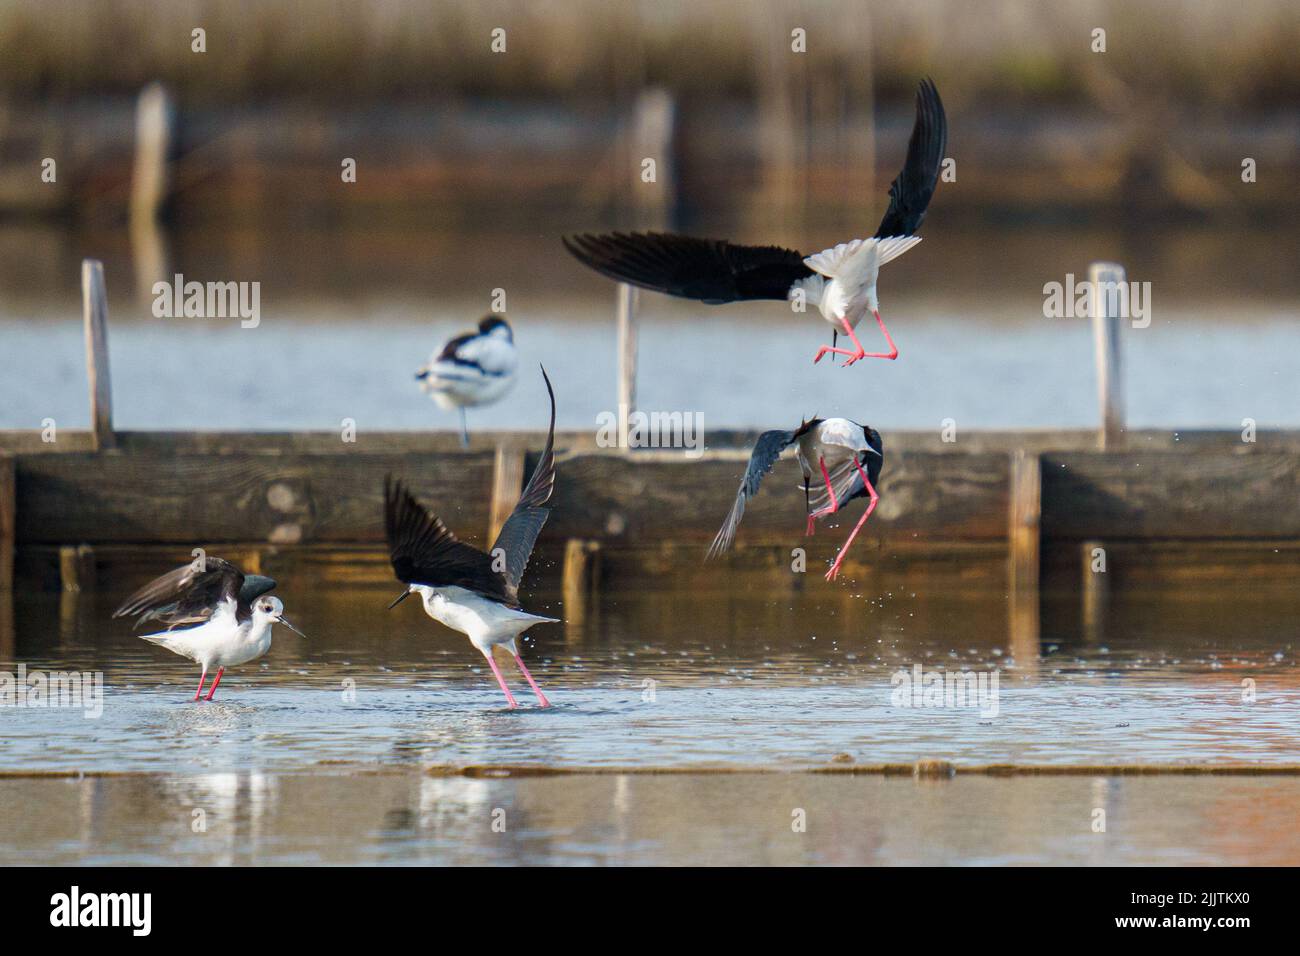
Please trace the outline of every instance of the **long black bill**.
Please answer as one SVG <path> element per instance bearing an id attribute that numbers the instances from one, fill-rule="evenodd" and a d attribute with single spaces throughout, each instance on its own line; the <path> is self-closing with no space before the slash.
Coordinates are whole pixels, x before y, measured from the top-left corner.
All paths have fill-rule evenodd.
<path id="1" fill-rule="evenodd" d="M 388 607 L 390 610 L 395 607 L 408 597 L 409 597 L 412 592 L 408 589 L 400 594 Z"/>
<path id="2" fill-rule="evenodd" d="M 308 637 L 285 618 L 282 616 L 278 618 L 278 622 L 305 639 Z"/>

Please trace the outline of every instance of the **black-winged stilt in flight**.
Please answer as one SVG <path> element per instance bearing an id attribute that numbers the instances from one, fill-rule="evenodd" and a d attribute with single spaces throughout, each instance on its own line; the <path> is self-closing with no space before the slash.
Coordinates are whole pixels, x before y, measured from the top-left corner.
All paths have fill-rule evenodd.
<path id="1" fill-rule="evenodd" d="M 517 359 L 512 330 L 506 319 L 498 315 L 488 315 L 480 321 L 476 332 L 467 332 L 450 339 L 415 375 L 422 389 L 441 407 L 447 410 L 458 409 L 460 414 L 462 445 L 467 447 L 469 443 L 465 408 L 493 403 L 506 394 L 514 383 Z"/>
<path id="2" fill-rule="evenodd" d="M 853 540 L 875 509 L 879 499 L 876 490 L 883 461 L 883 444 L 880 434 L 873 429 L 844 418 L 814 419 L 792 431 L 768 430 L 758 438 L 732 508 L 708 551 L 707 557 L 712 558 L 728 550 L 732 544 L 748 500 L 757 494 L 763 477 L 770 471 L 784 450 L 792 445 L 797 446 L 797 459 L 803 473 L 807 515 L 805 534 L 814 534 L 816 519 L 838 512 L 852 500 L 861 497 L 870 498 L 869 503 L 826 575 L 826 580 L 834 580 Z"/>
<path id="3" fill-rule="evenodd" d="M 167 630 L 141 637 L 200 664 L 202 673 L 194 699 L 199 701 L 209 669 L 218 668 L 206 699 L 211 701 L 226 668 L 261 658 L 272 645 L 272 625 L 277 622 L 302 635 L 283 615 L 283 605 L 279 598 L 266 594 L 277 586 L 274 580 L 258 575 L 244 575 L 235 565 L 223 559 L 205 556 L 161 576 L 131 595 L 114 613 L 113 617 L 138 616 L 137 627 L 151 620 L 167 625 Z"/>
<path id="4" fill-rule="evenodd" d="M 521 496 L 488 554 L 457 539 L 437 517 L 429 513 L 400 482 L 385 481 L 385 527 L 394 574 L 408 588 L 388 606 L 392 608 L 414 592 L 420 594 L 429 617 L 464 634 L 486 659 L 512 709 L 518 706 L 494 659 L 493 648 L 500 645 L 510 652 L 543 708 L 550 704 L 521 659 L 515 640 L 533 624 L 558 620 L 524 612 L 518 604 L 518 589 L 537 538 L 550 512 L 546 506 L 555 484 L 554 452 L 555 397 L 544 368 L 543 375 L 552 405 L 547 445 Z"/>
<path id="5" fill-rule="evenodd" d="M 788 300 L 797 306 L 816 306 L 833 329 L 833 344 L 818 349 L 814 363 L 830 352 L 847 356 L 846 366 L 868 357 L 894 360 L 899 353 L 880 316 L 876 287 L 879 268 L 921 241 L 916 235 L 936 186 L 946 147 L 946 116 L 933 81 L 922 81 L 916 97 L 916 117 L 904 166 L 891 185 L 889 207 L 873 237 L 850 241 L 808 256 L 781 247 L 737 245 L 724 240 L 708 240 L 672 234 L 645 233 L 564 236 L 565 247 L 585 265 L 615 280 L 662 293 L 718 304 L 744 300 Z M 868 312 L 875 318 L 890 351 L 867 353 L 855 335 L 855 327 Z M 857 351 L 835 347 L 841 331 L 848 336 Z"/>

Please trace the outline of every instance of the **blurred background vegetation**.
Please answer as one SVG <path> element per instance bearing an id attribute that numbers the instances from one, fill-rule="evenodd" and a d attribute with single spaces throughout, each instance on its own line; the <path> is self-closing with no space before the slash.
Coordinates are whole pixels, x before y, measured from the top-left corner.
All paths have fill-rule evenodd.
<path id="1" fill-rule="evenodd" d="M 786 45 L 791 28 L 808 32 L 807 69 L 836 76 L 849 94 L 910 92 L 921 73 L 944 73 L 944 92 L 957 101 L 1083 103 L 1108 94 L 1102 59 L 1089 50 L 1090 30 L 1107 28 L 1105 73 L 1147 93 L 1196 108 L 1256 109 L 1295 104 L 1300 88 L 1300 5 L 1291 0 L 1135 0 L 661 0 L 369 0 L 3 0 L 0 4 L 0 88 L 9 95 L 47 97 L 132 93 L 149 80 L 163 80 L 186 102 L 233 104 L 261 99 L 304 98 L 333 104 L 464 95 L 578 99 L 618 95 L 631 86 L 653 83 L 682 96 L 753 97 L 770 65 L 773 44 Z M 195 26 L 208 31 L 208 55 L 193 55 L 187 38 Z M 508 56 L 489 51 L 491 30 L 507 30 Z"/>
<path id="2" fill-rule="evenodd" d="M 293 288 L 428 287 L 431 249 L 451 275 L 474 282 L 506 247 L 514 269 L 567 292 L 569 267 L 556 237 L 576 229 L 671 228 L 814 248 L 874 224 L 905 149 L 917 81 L 933 75 L 947 107 L 956 178 L 937 194 L 932 217 L 969 254 L 950 257 L 950 281 L 981 287 L 987 280 L 983 249 L 992 230 L 1009 250 L 999 281 L 1032 288 L 1047 249 L 1054 266 L 1082 243 L 1145 263 L 1149 274 L 1186 275 L 1189 264 L 1231 259 L 1241 287 L 1292 290 L 1300 193 L 1300 2 L 1275 0 L 371 0 L 0 0 L 0 289 L 51 296 L 87 249 L 144 277 L 169 263 L 221 273 L 256 271 Z M 155 83 L 165 89 L 171 117 L 160 243 L 127 241 L 141 91 Z M 640 177 L 646 156 L 659 161 L 654 184 Z M 44 160 L 57 159 L 57 182 L 40 178 Z M 343 160 L 356 160 L 356 182 L 340 179 Z M 794 30 L 806 31 L 806 53 L 791 50 Z M 191 50 L 194 29 L 205 30 L 205 53 Z M 1255 182 L 1241 178 L 1247 158 L 1259 167 Z M 1092 51 L 1097 28 L 1105 29 L 1105 53 Z M 497 29 L 505 30 L 505 53 L 491 49 Z"/>

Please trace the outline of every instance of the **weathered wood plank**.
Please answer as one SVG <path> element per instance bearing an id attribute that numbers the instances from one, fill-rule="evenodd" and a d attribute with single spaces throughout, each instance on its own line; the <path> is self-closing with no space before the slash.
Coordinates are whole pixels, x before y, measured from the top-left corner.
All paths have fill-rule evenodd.
<path id="1" fill-rule="evenodd" d="M 704 563 L 704 548 L 696 543 L 633 547 L 602 547 L 600 551 L 598 577 L 601 589 L 627 593 L 654 589 L 663 594 L 699 593 L 743 595 L 754 588 L 771 588 L 779 581 L 805 583 L 804 589 L 820 595 L 863 593 L 861 587 L 827 588 L 819 573 L 834 559 L 839 543 L 825 535 L 817 553 L 810 552 L 807 572 L 794 574 L 788 548 L 771 544 L 733 551 L 724 562 Z M 1006 593 L 1006 550 L 999 542 L 919 543 L 909 537 L 855 559 L 857 541 L 841 571 L 841 579 L 868 580 L 873 594 L 925 584 L 925 590 L 950 596 L 980 594 L 1001 604 Z M 254 542 L 230 542 L 210 547 L 209 553 L 277 579 L 281 590 L 311 596 L 334 589 L 373 588 L 385 595 L 381 608 L 399 591 L 383 544 L 311 544 L 285 550 Z M 175 544 L 124 544 L 96 546 L 97 582 L 105 605 L 111 605 L 160 573 L 190 560 L 189 548 Z M 544 532 L 524 579 L 523 591 L 526 596 L 546 591 L 562 596 L 566 542 Z M 59 589 L 59 546 L 35 545 L 20 549 L 16 576 L 24 589 L 52 592 Z"/>
<path id="2" fill-rule="evenodd" d="M 1041 609 L 1040 592 L 1042 493 L 1041 460 L 1039 456 L 1019 450 L 1010 457 L 1010 499 L 1008 519 L 1010 613 L 1009 618 L 1009 643 L 1017 659 L 1032 667 L 1037 659 L 1041 630 Z"/>
<path id="3" fill-rule="evenodd" d="M 1011 564 L 1011 590 L 1028 594 L 1037 592 L 1039 584 L 1040 554 L 1040 539 L 1042 512 L 1042 487 L 1041 464 L 1038 456 L 1019 451 L 1013 454 L 1010 469 L 1010 500 L 1008 538 Z"/>
<path id="4" fill-rule="evenodd" d="M 618 361 L 618 377 L 616 398 L 619 427 L 619 448 L 628 448 L 628 417 L 635 410 L 636 396 L 638 341 L 637 315 L 639 299 L 639 289 L 625 283 L 619 283 L 616 288 L 617 303 L 616 318 Z"/>
<path id="5" fill-rule="evenodd" d="M 625 456 L 585 455 L 561 461 L 548 532 L 557 536 L 655 544 L 665 540 L 706 541 L 713 536 L 731 507 L 747 460 L 743 454 L 690 461 L 679 455 L 639 453 Z M 1005 455 L 952 456 L 897 453 L 888 457 L 879 487 L 881 502 L 861 538 L 901 535 L 950 540 L 1005 539 L 1009 458 Z M 736 544 L 785 543 L 792 547 L 804 541 L 804 498 L 801 475 L 793 461 L 781 461 L 765 481 L 760 495 L 749 505 Z"/>
<path id="6" fill-rule="evenodd" d="M 63 591 L 70 592 L 94 591 L 96 587 L 96 565 L 94 549 L 87 545 L 83 544 L 78 546 L 68 545 L 60 547 L 59 554 L 60 574 Z"/>
<path id="7" fill-rule="evenodd" d="M 0 594 L 11 593 L 13 586 L 17 518 L 16 513 L 16 470 L 15 459 L 10 455 L 0 452 Z"/>
<path id="8" fill-rule="evenodd" d="M 11 662 L 15 660 L 16 652 L 16 636 L 14 606 L 14 594 L 10 591 L 0 590 L 0 662 Z"/>
<path id="9" fill-rule="evenodd" d="M 1089 267 L 1089 281 L 1092 285 L 1091 316 L 1094 340 L 1094 351 L 1101 422 L 1098 435 L 1098 447 L 1104 450 L 1121 446 L 1125 425 L 1125 409 L 1120 332 L 1122 320 L 1118 290 L 1125 281 L 1125 269 L 1119 264 L 1107 262 L 1094 262 Z"/>
<path id="10" fill-rule="evenodd" d="M 1280 621 L 1297 599 L 1294 583 L 1300 571 L 1300 542 L 1222 541 L 1107 542 L 1110 595 L 1119 612 L 1143 601 L 1176 599 L 1200 609 L 1226 603 L 1239 615 L 1254 613 Z M 862 585 L 846 588 L 827 587 L 817 572 L 833 559 L 839 543 L 826 536 L 821 551 L 810 553 L 807 573 L 792 573 L 789 548 L 774 544 L 733 550 L 724 562 L 705 563 L 699 543 L 639 547 L 609 546 L 601 548 L 601 589 L 626 594 L 652 589 L 661 594 L 732 594 L 742 601 L 752 588 L 775 589 L 791 578 L 804 582 L 803 591 L 819 596 L 865 593 Z M 1005 610 L 1009 567 L 1005 546 L 997 542 L 933 543 L 909 539 L 891 539 L 856 562 L 857 541 L 840 575 L 865 584 L 871 594 L 985 595 Z M 254 542 L 214 545 L 209 552 L 278 579 L 282 588 L 308 597 L 332 588 L 374 588 L 390 601 L 398 589 L 383 544 L 311 545 L 282 550 Z M 97 579 L 104 605 L 111 605 L 144 582 L 191 559 L 185 545 L 97 545 Z M 1074 543 L 1044 547 L 1041 586 L 1045 614 L 1054 601 L 1057 620 L 1078 625 L 1081 593 L 1079 547 Z M 23 590 L 59 591 L 59 547 L 37 544 L 19 549 L 15 578 Z M 565 542 L 544 533 L 524 580 L 526 596 L 549 590 L 560 596 Z M 1245 588 L 1263 597 L 1257 601 L 1230 601 Z"/>
<path id="11" fill-rule="evenodd" d="M 417 496 L 460 536 L 479 543 L 488 522 L 488 492 L 492 478 L 492 453 L 466 453 L 452 463 L 443 455 L 380 456 L 347 454 L 335 457 L 290 455 L 174 456 L 77 453 L 21 457 L 17 465 L 18 543 L 175 543 L 190 546 L 208 543 L 263 541 L 274 546 L 316 542 L 382 542 L 382 488 L 386 472 L 407 479 Z"/>
<path id="12" fill-rule="evenodd" d="M 18 496 L 22 504 L 17 535 L 21 543 L 207 542 L 263 540 L 274 545 L 379 540 L 381 479 L 389 469 L 413 478 L 418 493 L 458 533 L 475 541 L 475 529 L 487 529 L 495 458 L 485 452 L 458 456 L 453 467 L 445 456 L 308 455 L 175 456 L 78 454 L 21 457 L 18 468 Z M 561 460 L 549 535 L 651 543 L 666 539 L 706 540 L 729 509 L 744 463 L 741 452 L 726 457 L 692 461 L 673 455 L 586 455 Z M 881 484 L 882 502 L 865 534 L 900 533 L 936 539 L 992 539 L 1005 537 L 1006 456 L 915 456 L 893 455 Z M 785 462 L 747 514 L 741 537 L 746 541 L 802 542 L 802 500 L 797 469 Z"/>
<path id="13" fill-rule="evenodd" d="M 627 127 L 628 153 L 626 168 L 633 185 L 631 189 L 619 189 L 618 194 L 622 197 L 631 196 L 634 205 L 637 228 L 642 230 L 671 231 L 676 203 L 677 173 L 675 141 L 676 105 L 671 92 L 661 87 L 650 87 L 639 92 Z M 649 180 L 646 175 L 645 160 L 654 160 L 654 176 Z"/>
<path id="14" fill-rule="evenodd" d="M 562 574 L 562 589 L 565 617 L 570 623 L 581 624 L 586 620 L 590 605 L 598 601 L 601 560 L 601 550 L 599 542 L 571 539 L 566 542 Z"/>
<path id="15" fill-rule="evenodd" d="M 117 447 L 126 452 L 177 454 L 235 454 L 260 453 L 338 455 L 342 450 L 352 454 L 461 453 L 459 431 L 361 431 L 355 443 L 341 446 L 338 432 L 214 432 L 116 431 Z M 1032 429 L 1020 431 L 961 431 L 957 442 L 943 442 L 939 429 L 931 431 L 890 431 L 885 435 L 890 452 L 924 452 L 958 455 L 1015 451 L 1020 448 L 1037 453 L 1095 450 L 1096 429 Z M 1169 450 L 1187 454 L 1210 451 L 1228 454 L 1249 454 L 1282 451 L 1300 452 L 1300 430 L 1259 430 L 1255 444 L 1243 444 L 1239 430 L 1127 430 L 1127 450 Z M 91 432 L 60 428 L 57 443 L 42 443 L 40 429 L 0 430 L 0 450 L 18 454 L 43 454 L 93 450 Z M 708 450 L 749 450 L 758 436 L 758 430 L 711 428 L 705 435 Z M 500 446 L 537 452 L 545 443 L 544 432 L 492 431 L 478 433 Z M 595 429 L 556 432 L 556 449 L 569 452 L 597 452 Z"/>
<path id="16" fill-rule="evenodd" d="M 1107 601 L 1160 592 L 1181 592 L 1192 598 L 1215 601 L 1235 589 L 1247 588 L 1259 600 L 1233 602 L 1240 608 L 1253 603 L 1276 607 L 1296 598 L 1295 582 L 1300 574 L 1300 541 L 1282 541 L 1275 539 L 1206 540 L 1186 539 L 1116 540 L 1105 543 L 1107 571 L 1104 575 Z M 1084 593 L 1083 576 L 1089 573 L 1086 561 L 1090 556 L 1078 542 L 1045 543 L 1043 562 L 1043 589 L 1068 596 L 1072 613 Z"/>
<path id="17" fill-rule="evenodd" d="M 95 449 L 114 448 L 114 437 L 112 425 L 112 406 L 107 337 L 107 311 L 105 282 L 102 263 L 97 260 L 85 259 L 82 266 L 83 315 L 90 404 L 92 441 Z"/>
<path id="18" fill-rule="evenodd" d="M 495 542 L 501 528 L 511 513 L 523 490 L 525 463 L 526 455 L 522 449 L 513 449 L 502 446 L 496 448 L 490 506 L 490 519 L 487 537 L 488 542 Z"/>
<path id="19" fill-rule="evenodd" d="M 380 497 L 385 472 L 403 473 L 456 533 L 475 541 L 489 526 L 495 459 L 493 453 L 380 455 L 348 450 L 333 455 L 290 453 L 214 455 L 110 452 L 18 456 L 13 524 L 17 544 L 264 542 L 269 545 L 381 540 Z M 1062 541 L 1162 539 L 1300 539 L 1300 452 L 1244 451 L 1238 454 L 1194 454 L 1174 450 L 1115 453 L 1049 453 L 1042 464 L 1042 524 L 1044 536 Z M 745 451 L 712 452 L 695 461 L 671 451 L 628 455 L 582 454 L 561 457 L 549 535 L 637 545 L 708 541 L 729 509 L 745 463 Z M 863 548 L 902 535 L 925 542 L 1009 539 L 1010 457 L 1004 454 L 931 454 L 893 451 L 881 482 L 882 504 L 864 531 Z M 802 495 L 797 467 L 782 461 L 748 511 L 737 544 L 802 545 Z"/>
<path id="20" fill-rule="evenodd" d="M 1081 623 L 1085 639 L 1092 643 L 1100 643 L 1105 638 L 1105 622 L 1110 602 L 1109 589 L 1110 579 L 1106 552 L 1102 542 L 1098 540 L 1088 540 L 1080 545 L 1081 581 Z"/>
<path id="21" fill-rule="evenodd" d="M 1300 538 L 1300 454 L 1293 452 L 1247 452 L 1239 454 L 1191 455 L 1167 450 L 1117 453 L 1049 453 L 1043 460 L 1043 534 L 1054 539 L 1215 538 Z"/>
<path id="22" fill-rule="evenodd" d="M 130 211 L 133 226 L 142 222 L 154 222 L 160 215 L 169 185 L 169 171 L 168 164 L 172 135 L 173 111 L 168 93 L 160 83 L 154 82 L 144 87 L 137 100 L 136 121 L 136 146 L 132 177 Z"/>

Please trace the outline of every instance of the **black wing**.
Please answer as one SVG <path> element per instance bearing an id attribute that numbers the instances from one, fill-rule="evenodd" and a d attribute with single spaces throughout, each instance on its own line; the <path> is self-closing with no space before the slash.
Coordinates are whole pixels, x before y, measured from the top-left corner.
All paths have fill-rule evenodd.
<path id="1" fill-rule="evenodd" d="M 171 627 L 200 624 L 207 620 L 223 602 L 232 598 L 236 600 L 238 617 L 247 617 L 252 600 L 275 587 L 274 580 L 257 575 L 246 577 L 234 564 L 219 558 L 205 557 L 203 569 L 199 569 L 191 562 L 157 578 L 134 593 L 114 612 L 113 617 L 138 616 L 137 627 L 153 619 Z"/>
<path id="2" fill-rule="evenodd" d="M 757 494 L 763 477 L 769 472 L 784 450 L 795 442 L 799 432 L 774 430 L 762 433 L 758 438 L 732 508 L 707 552 L 706 561 L 728 550 L 732 545 L 736 531 L 743 516 L 747 501 Z"/>
<path id="3" fill-rule="evenodd" d="M 459 355 L 459 349 L 472 340 L 479 338 L 479 332 L 468 332 L 454 337 L 446 342 L 441 353 L 437 356 L 437 361 L 448 361 L 461 364 L 477 364 L 468 361 Z"/>
<path id="4" fill-rule="evenodd" d="M 390 551 L 390 560 L 398 580 L 407 584 L 423 584 L 435 587 L 458 586 L 503 603 L 510 603 L 504 576 L 492 570 L 491 557 L 478 549 L 459 541 L 436 516 L 431 515 L 399 481 L 394 482 L 391 475 L 385 478 L 385 529 Z"/>
<path id="5" fill-rule="evenodd" d="M 551 402 L 551 416 L 546 447 L 513 511 L 502 527 L 492 549 L 494 557 L 499 552 L 504 556 L 506 585 L 511 603 L 516 602 L 518 588 L 539 534 L 548 518 L 550 509 L 545 506 L 552 494 L 555 482 L 555 467 L 553 451 L 555 418 L 555 398 L 549 378 L 542 367 L 542 372 Z"/>
<path id="6" fill-rule="evenodd" d="M 255 574 L 246 574 L 238 596 L 239 605 L 251 607 L 252 603 L 258 597 L 275 589 L 276 581 L 266 576 Z"/>
<path id="7" fill-rule="evenodd" d="M 609 278 L 651 290 L 714 304 L 743 300 L 768 299 L 785 300 L 794 282 L 814 274 L 804 263 L 801 253 L 778 247 L 740 246 L 721 240 L 708 240 L 672 234 L 649 233 L 613 234 L 600 235 L 585 234 L 563 238 L 564 245 L 579 261 Z"/>
<path id="8" fill-rule="evenodd" d="M 913 235 L 921 224 L 936 187 L 947 140 L 946 115 L 933 81 L 928 78 L 921 83 L 916 96 L 916 117 L 904 166 L 889 188 L 890 205 L 875 234 L 877 238 Z"/>

